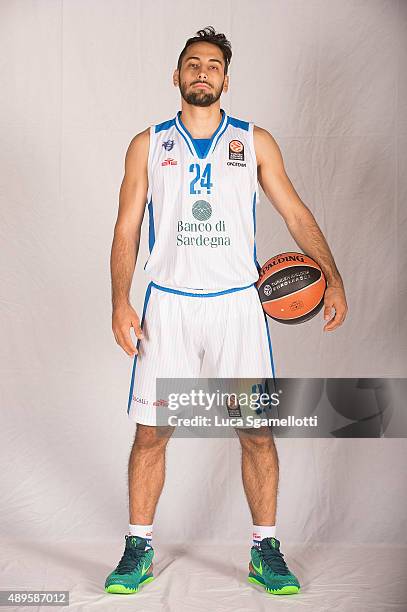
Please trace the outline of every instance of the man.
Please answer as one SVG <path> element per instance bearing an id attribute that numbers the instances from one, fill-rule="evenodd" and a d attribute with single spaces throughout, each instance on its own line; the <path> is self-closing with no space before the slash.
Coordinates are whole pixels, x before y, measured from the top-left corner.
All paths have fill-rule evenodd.
<path id="1" fill-rule="evenodd" d="M 319 263 L 327 279 L 327 287 L 324 298 L 324 319 L 331 319 L 323 329 L 330 332 L 343 323 L 347 309 L 343 283 L 328 246 L 312 214 L 300 199 L 286 174 L 279 147 L 270 133 L 252 123 L 231 117 L 220 106 L 220 95 L 229 88 L 228 68 L 232 54 L 229 40 L 208 26 L 186 42 L 173 75 L 173 84 L 180 88 L 182 108 L 175 117 L 145 130 L 134 137 L 127 151 L 111 257 L 113 314 L 112 325 L 116 342 L 134 359 L 128 407 L 128 416 L 138 424 L 129 462 L 129 532 L 125 537 L 125 550 L 117 568 L 106 578 L 105 589 L 111 593 L 134 593 L 153 578 L 152 528 L 156 506 L 164 483 L 165 449 L 172 430 L 159 426 L 156 415 L 164 408 L 155 394 L 156 377 L 198 378 L 204 359 L 208 359 L 214 377 L 272 377 L 274 373 L 267 323 L 255 285 L 259 269 L 255 247 L 255 205 L 258 198 L 258 180 L 267 196 L 284 219 L 291 234 L 301 249 Z M 253 542 L 248 580 L 261 585 L 271 594 L 297 594 L 301 585 L 285 564 L 275 532 L 276 504 L 278 477 L 278 458 L 272 435 L 254 436 L 243 430 L 237 430 L 242 449 L 243 484 L 253 519 Z M 149 213 L 149 256 L 144 269 L 151 279 L 146 293 L 141 323 L 128 298 L 139 246 L 140 232 L 146 201 Z M 136 348 L 129 333 L 132 326 L 138 339 Z"/>

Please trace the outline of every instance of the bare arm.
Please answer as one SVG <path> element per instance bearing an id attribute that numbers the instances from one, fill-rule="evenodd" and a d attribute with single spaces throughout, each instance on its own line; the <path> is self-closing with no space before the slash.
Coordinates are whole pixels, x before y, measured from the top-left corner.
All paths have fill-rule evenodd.
<path id="1" fill-rule="evenodd" d="M 330 331 L 342 324 L 345 319 L 347 311 L 347 306 L 343 283 L 333 257 L 326 240 L 319 227 L 312 213 L 297 194 L 285 170 L 283 159 L 277 143 L 269 132 L 255 125 L 254 132 L 254 139 L 258 168 L 258 179 L 263 190 L 276 209 L 283 217 L 290 233 L 303 252 L 313 258 L 319 264 L 325 275 L 328 285 L 324 298 L 324 317 L 327 321 L 331 315 L 331 308 L 335 308 L 335 316 L 325 325 L 324 330 Z"/>
<path id="2" fill-rule="evenodd" d="M 131 356 L 138 352 L 131 339 L 130 328 L 133 327 L 137 338 L 142 338 L 142 334 L 139 317 L 131 305 L 129 299 L 130 289 L 139 249 L 141 226 L 144 214 L 148 187 L 147 164 L 149 145 L 149 128 L 132 138 L 127 151 L 125 161 L 125 174 L 120 188 L 118 217 L 115 224 L 110 263 L 111 267 L 112 301 L 112 328 L 117 343 Z"/>

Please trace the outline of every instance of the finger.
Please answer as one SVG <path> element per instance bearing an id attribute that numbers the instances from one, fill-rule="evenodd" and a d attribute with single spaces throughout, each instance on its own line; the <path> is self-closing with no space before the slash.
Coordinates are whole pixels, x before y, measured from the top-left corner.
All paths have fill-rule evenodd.
<path id="1" fill-rule="evenodd" d="M 331 321 L 324 326 L 323 331 L 332 331 L 338 327 L 339 323 L 340 322 L 335 322 L 333 318 Z"/>
<path id="2" fill-rule="evenodd" d="M 118 343 L 128 355 L 132 356 L 138 354 L 138 349 L 134 344 L 131 337 L 130 330 L 126 330 L 122 329 L 118 334 Z"/>
<path id="3" fill-rule="evenodd" d="M 329 320 L 331 316 L 331 311 L 332 305 L 330 304 L 325 304 L 324 311 L 324 320 Z"/>
<path id="4" fill-rule="evenodd" d="M 136 322 L 132 322 L 132 326 L 134 330 L 135 334 L 137 338 L 142 339 L 144 336 L 143 331 L 138 321 L 134 321 Z"/>
<path id="5" fill-rule="evenodd" d="M 324 326 L 324 331 L 331 331 L 335 329 L 340 326 L 343 322 L 345 317 L 344 318 L 344 313 L 343 311 L 339 311 L 337 312 L 336 312 L 334 317 Z"/>

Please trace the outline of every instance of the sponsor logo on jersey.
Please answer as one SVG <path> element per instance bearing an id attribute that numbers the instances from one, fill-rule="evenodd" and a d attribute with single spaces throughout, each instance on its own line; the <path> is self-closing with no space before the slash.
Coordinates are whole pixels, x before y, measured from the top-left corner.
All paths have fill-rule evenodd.
<path id="1" fill-rule="evenodd" d="M 176 246 L 209 246 L 213 248 L 220 246 L 230 246 L 231 242 L 229 235 L 225 235 L 227 231 L 225 222 L 222 218 L 215 222 L 205 221 L 193 222 L 178 220 L 177 227 Z M 214 235 L 215 232 L 222 235 Z"/>
<path id="2" fill-rule="evenodd" d="M 133 396 L 133 400 L 136 402 L 144 404 L 148 404 L 149 403 L 148 400 L 145 399 L 140 397 Z"/>
<path id="3" fill-rule="evenodd" d="M 198 200 L 193 203 L 192 208 L 192 213 L 194 217 L 200 221 L 206 221 L 211 217 L 212 213 L 212 208 L 209 202 L 202 200 Z"/>
<path id="4" fill-rule="evenodd" d="M 170 151 L 173 149 L 175 142 L 174 140 L 170 140 L 166 141 L 163 141 L 162 145 L 166 151 Z"/>
<path id="5" fill-rule="evenodd" d="M 246 163 L 236 162 L 228 161 L 227 164 L 229 166 L 246 167 Z"/>
<path id="6" fill-rule="evenodd" d="M 163 166 L 168 166 L 177 165 L 177 160 L 176 160 L 172 158 L 167 158 L 160 164 Z"/>
<path id="7" fill-rule="evenodd" d="M 229 159 L 232 160 L 238 160 L 243 161 L 244 159 L 244 146 L 242 142 L 238 140 L 234 139 L 229 142 Z"/>

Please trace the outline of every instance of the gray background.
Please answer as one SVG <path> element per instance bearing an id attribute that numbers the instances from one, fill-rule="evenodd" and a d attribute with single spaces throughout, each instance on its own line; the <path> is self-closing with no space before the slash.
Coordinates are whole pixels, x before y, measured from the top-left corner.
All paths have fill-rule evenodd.
<path id="1" fill-rule="evenodd" d="M 18 541 L 30 540 L 38 574 L 32 573 L 32 586 L 45 584 L 54 567 L 58 577 L 49 588 L 62 588 L 60 576 L 81 567 L 82 556 L 68 555 L 66 546 L 75 541 L 93 550 L 107 541 L 115 543 L 103 564 L 87 563 L 90 591 L 99 594 L 101 578 L 115 565 L 127 525 L 127 461 L 135 427 L 126 414 L 132 361 L 114 342 L 111 326 L 109 257 L 126 149 L 132 137 L 150 124 L 172 118 L 180 107 L 179 91 L 172 84 L 171 75 L 186 38 L 210 23 L 232 39 L 231 89 L 220 101 L 228 113 L 270 130 L 282 150 L 287 172 L 302 200 L 310 207 L 330 245 L 346 286 L 349 311 L 346 323 L 334 333 L 324 334 L 322 313 L 306 324 L 290 327 L 269 320 L 277 375 L 305 377 L 402 377 L 406 375 L 406 182 L 407 124 L 406 101 L 407 3 L 400 0 L 214 1 L 143 2 L 126 0 L 2 1 L 0 5 L 1 83 L 1 311 L 2 491 L 0 533 L 4 541 L 2 570 L 10 569 L 3 587 L 23 586 L 14 571 L 20 551 L 12 565 L 7 550 L 18 550 Z M 281 472 L 276 536 L 289 545 L 405 545 L 407 540 L 405 463 L 406 440 L 359 440 L 277 439 Z M 237 440 L 175 440 L 169 444 L 166 484 L 156 517 L 154 539 L 158 547 L 169 542 L 242 545 L 244 566 L 252 529 L 240 479 L 240 452 Z M 257 250 L 260 263 L 283 250 L 298 249 L 283 221 L 263 193 L 258 210 Z M 142 270 L 148 254 L 147 214 L 132 291 L 132 303 L 140 315 L 147 281 Z M 403 610 L 395 587 L 379 610 Z M 302 576 L 311 570 L 306 557 L 292 567 Z M 64 544 L 65 558 L 50 552 L 60 543 Z M 87 589 L 86 572 L 75 582 Z M 361 567 L 376 556 L 362 555 Z M 37 559 L 44 553 L 46 570 Z"/>

